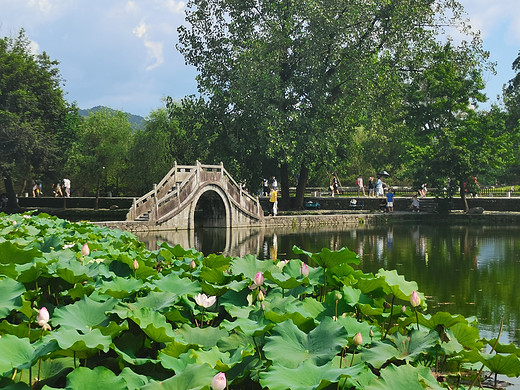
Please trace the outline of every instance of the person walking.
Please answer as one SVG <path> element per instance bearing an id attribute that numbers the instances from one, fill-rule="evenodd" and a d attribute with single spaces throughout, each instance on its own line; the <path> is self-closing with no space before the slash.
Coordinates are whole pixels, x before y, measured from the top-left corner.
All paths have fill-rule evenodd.
<path id="1" fill-rule="evenodd" d="M 379 196 L 383 197 L 384 195 L 384 191 L 383 184 L 384 184 L 379 176 L 378 176 L 375 187 L 375 193 L 376 197 L 380 197 Z"/>
<path id="2" fill-rule="evenodd" d="M 368 196 L 371 197 L 375 197 L 375 188 L 374 177 L 369 177 L 368 186 Z"/>
<path id="3" fill-rule="evenodd" d="M 360 174 L 356 180 L 357 192 L 357 196 L 359 197 L 361 192 L 362 192 L 364 197 L 366 197 L 366 195 L 363 180 L 363 178 Z"/>
<path id="4" fill-rule="evenodd" d="M 334 193 L 336 192 L 339 196 L 339 184 L 337 178 L 335 174 L 333 174 L 331 181 L 330 189 L 331 191 L 331 196 L 334 197 Z"/>
<path id="5" fill-rule="evenodd" d="M 272 203 L 272 215 L 275 216 L 276 216 L 278 211 L 277 192 L 274 188 L 271 188 L 269 202 Z"/>
<path id="6" fill-rule="evenodd" d="M 393 212 L 394 210 L 394 204 L 393 200 L 394 196 L 392 189 L 389 189 L 386 195 L 387 201 L 387 208 L 389 212 Z"/>

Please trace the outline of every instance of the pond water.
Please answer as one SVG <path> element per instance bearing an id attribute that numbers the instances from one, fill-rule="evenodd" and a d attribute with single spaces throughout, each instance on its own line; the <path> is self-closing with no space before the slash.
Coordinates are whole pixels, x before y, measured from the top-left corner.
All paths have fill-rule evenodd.
<path id="1" fill-rule="evenodd" d="M 514 342 L 518 346 L 520 339 L 520 295 L 517 289 L 520 284 L 520 226 L 473 226 L 426 224 L 415 225 L 393 224 L 394 225 L 303 229 L 299 230 L 274 228 L 254 229 L 209 229 L 196 231 L 160 232 L 137 235 L 151 249 L 155 249 L 157 241 L 165 241 L 173 245 L 179 244 L 185 248 L 192 247 L 206 254 L 217 253 L 233 256 L 242 256 L 255 253 L 260 259 L 275 258 L 297 258 L 292 252 L 292 246 L 296 245 L 308 251 L 317 252 L 325 247 L 334 250 L 347 247 L 361 256 L 360 268 L 365 272 L 377 272 L 380 268 L 395 269 L 408 280 L 414 280 L 428 299 L 428 312 L 443 311 L 478 317 L 482 336 L 492 338 L 498 335 L 502 316 L 504 316 L 504 330 L 500 340 L 504 343 Z"/>

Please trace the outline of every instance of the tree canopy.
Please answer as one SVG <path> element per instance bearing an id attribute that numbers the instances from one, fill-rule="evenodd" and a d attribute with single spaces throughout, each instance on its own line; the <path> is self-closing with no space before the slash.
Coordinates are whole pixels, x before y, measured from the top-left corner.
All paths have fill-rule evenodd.
<path id="1" fill-rule="evenodd" d="M 370 126 L 372 114 L 393 109 L 401 102 L 398 98 L 402 82 L 420 72 L 443 25 L 463 24 L 459 19 L 462 9 L 459 3 L 451 0 L 423 1 L 402 0 L 389 2 L 357 0 L 347 4 L 336 0 L 304 1 L 283 0 L 279 1 L 190 0 L 187 5 L 186 25 L 179 28 L 179 48 L 187 63 L 197 67 L 199 88 L 224 120 L 226 126 L 218 129 L 234 147 L 237 158 L 242 161 L 253 152 L 277 161 L 282 169 L 282 192 L 288 191 L 289 171 L 301 169 L 299 188 L 304 188 L 308 168 L 319 165 L 334 168 L 339 158 L 348 160 L 352 131 L 360 125 Z M 299 193 L 299 202 L 303 202 L 303 193 Z"/>
<path id="2" fill-rule="evenodd" d="M 3 177 L 9 200 L 10 207 L 16 208 L 16 192 L 12 181 L 26 181 L 44 173 L 52 173 L 65 150 L 59 150 L 60 145 L 64 147 L 67 140 L 73 138 L 71 128 L 74 124 L 77 113 L 75 108 L 66 103 L 61 85 L 62 81 L 58 68 L 58 62 L 51 60 L 45 52 L 41 54 L 32 54 L 30 46 L 30 42 L 22 28 L 16 38 L 7 37 L 0 39 L 0 172 Z M 59 137 L 69 133 L 69 137 Z"/>

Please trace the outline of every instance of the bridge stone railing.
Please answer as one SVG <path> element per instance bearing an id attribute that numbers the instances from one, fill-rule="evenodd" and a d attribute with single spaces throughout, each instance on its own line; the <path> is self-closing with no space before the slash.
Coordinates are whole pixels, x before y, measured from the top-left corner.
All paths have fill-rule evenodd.
<path id="1" fill-rule="evenodd" d="M 140 198 L 135 200 L 127 216 L 127 220 L 135 220 L 147 213 L 149 222 L 161 223 L 171 218 L 186 208 L 197 194 L 197 189 L 206 184 L 217 184 L 225 191 L 234 207 L 254 220 L 259 220 L 262 214 L 262 210 L 259 200 L 242 189 L 225 169 L 222 163 L 218 165 L 204 165 L 197 162 L 195 166 L 183 166 L 175 164 L 165 177 L 149 192 Z"/>

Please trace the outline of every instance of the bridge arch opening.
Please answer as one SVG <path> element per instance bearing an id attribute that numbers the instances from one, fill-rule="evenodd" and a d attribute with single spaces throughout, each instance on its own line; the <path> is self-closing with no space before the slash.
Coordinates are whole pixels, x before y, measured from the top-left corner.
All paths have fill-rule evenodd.
<path id="1" fill-rule="evenodd" d="M 217 227 L 219 228 L 228 226 L 227 222 L 228 216 L 226 207 L 220 194 L 212 190 L 208 190 L 200 196 L 196 204 L 194 212 L 194 228 L 200 228 Z"/>

